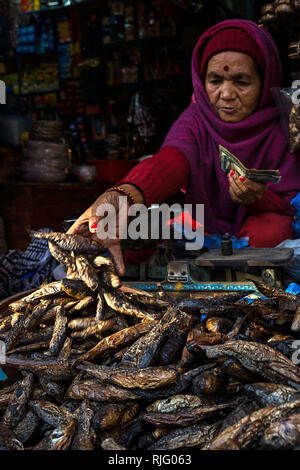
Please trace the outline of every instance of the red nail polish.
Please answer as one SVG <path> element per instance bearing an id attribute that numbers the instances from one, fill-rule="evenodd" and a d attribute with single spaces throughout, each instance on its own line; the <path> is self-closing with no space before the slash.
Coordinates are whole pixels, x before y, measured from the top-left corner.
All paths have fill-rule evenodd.
<path id="1" fill-rule="evenodd" d="M 243 182 L 247 179 L 243 176 L 239 176 L 241 177 L 239 178 L 241 182 Z"/>
<path id="2" fill-rule="evenodd" d="M 90 231 L 94 231 L 94 233 L 97 229 L 97 224 L 95 223 L 90 226 Z"/>

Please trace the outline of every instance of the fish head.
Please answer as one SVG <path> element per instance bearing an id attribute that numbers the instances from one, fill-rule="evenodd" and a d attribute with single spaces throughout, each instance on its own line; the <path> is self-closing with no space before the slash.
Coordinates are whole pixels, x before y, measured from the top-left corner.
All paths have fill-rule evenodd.
<path id="1" fill-rule="evenodd" d="M 261 445 L 265 448 L 272 449 L 284 449 L 294 447 L 299 442 L 300 436 L 299 427 L 293 423 L 286 419 L 270 426 L 265 432 L 261 441 Z"/>

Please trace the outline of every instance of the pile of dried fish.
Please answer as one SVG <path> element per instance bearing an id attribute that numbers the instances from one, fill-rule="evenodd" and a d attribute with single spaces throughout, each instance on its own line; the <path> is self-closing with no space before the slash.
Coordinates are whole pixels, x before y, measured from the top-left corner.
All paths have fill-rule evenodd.
<path id="1" fill-rule="evenodd" d="M 7 366 L 18 369 L 19 376 L 15 382 L 0 389 L 0 449 L 26 449 L 41 450 L 62 449 L 83 450 L 102 449 L 119 450 L 226 449 L 283 449 L 300 447 L 300 369 L 296 363 L 300 356 L 294 348 L 300 338 L 300 298 L 260 283 L 256 286 L 268 299 L 258 299 L 247 305 L 241 293 L 195 298 L 180 296 L 171 298 L 164 293 L 154 295 L 121 285 L 111 260 L 102 256 L 100 246 L 82 237 L 58 233 L 46 234 L 37 232 L 31 235 L 48 239 L 50 251 L 68 270 L 67 279 L 42 285 L 39 289 L 14 303 L 0 316 L 0 339 L 6 342 Z"/>

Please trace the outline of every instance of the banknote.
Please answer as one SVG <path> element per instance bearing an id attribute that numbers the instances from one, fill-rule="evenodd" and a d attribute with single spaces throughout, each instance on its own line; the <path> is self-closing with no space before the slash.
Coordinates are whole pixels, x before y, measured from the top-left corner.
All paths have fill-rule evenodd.
<path id="1" fill-rule="evenodd" d="M 278 183 L 281 178 L 279 170 L 263 170 L 249 169 L 244 166 L 237 157 L 230 153 L 227 149 L 220 145 L 219 146 L 219 150 L 220 162 L 222 170 L 227 173 L 232 170 L 236 171 L 240 175 L 257 182 L 265 183 L 269 182 L 274 183 Z"/>

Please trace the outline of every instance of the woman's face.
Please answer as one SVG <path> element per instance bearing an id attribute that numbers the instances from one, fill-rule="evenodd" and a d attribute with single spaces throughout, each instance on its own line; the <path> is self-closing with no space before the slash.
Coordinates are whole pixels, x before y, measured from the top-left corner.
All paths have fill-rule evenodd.
<path id="1" fill-rule="evenodd" d="M 257 107 L 259 100 L 262 82 L 257 70 L 254 60 L 247 54 L 241 52 L 231 51 L 225 51 L 214 55 L 208 62 L 205 80 L 205 87 L 210 101 L 221 119 L 226 122 L 238 122 L 249 116 Z"/>

